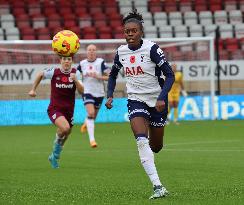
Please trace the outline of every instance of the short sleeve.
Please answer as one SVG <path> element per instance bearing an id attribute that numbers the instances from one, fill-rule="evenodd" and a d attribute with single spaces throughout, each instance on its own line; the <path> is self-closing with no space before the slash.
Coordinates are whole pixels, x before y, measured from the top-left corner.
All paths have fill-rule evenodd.
<path id="1" fill-rule="evenodd" d="M 81 73 L 78 69 L 76 72 L 76 78 L 79 80 L 81 80 Z"/>
<path id="2" fill-rule="evenodd" d="M 117 51 L 114 58 L 114 64 L 118 69 L 119 67 L 119 69 L 123 67 L 122 63 L 120 62 L 119 57 L 118 51 Z"/>
<path id="3" fill-rule="evenodd" d="M 43 79 L 52 79 L 52 78 L 54 74 L 55 68 L 47 68 L 49 69 L 45 69 L 43 73 L 44 75 L 43 74 Z"/>
<path id="4" fill-rule="evenodd" d="M 103 60 L 101 64 L 101 69 L 102 73 L 105 73 L 109 71 L 110 70 L 105 61 Z"/>
<path id="5" fill-rule="evenodd" d="M 151 48 L 150 53 L 150 57 L 153 62 L 159 67 L 165 62 L 166 62 L 166 57 L 165 59 L 164 53 L 160 47 L 156 44 L 154 44 Z"/>

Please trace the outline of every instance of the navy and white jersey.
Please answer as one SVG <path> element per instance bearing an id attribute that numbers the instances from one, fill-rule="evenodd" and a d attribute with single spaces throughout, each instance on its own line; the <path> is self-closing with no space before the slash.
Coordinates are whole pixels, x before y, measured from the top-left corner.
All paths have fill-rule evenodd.
<path id="1" fill-rule="evenodd" d="M 131 50 L 127 45 L 123 45 L 118 48 L 114 61 L 115 66 L 119 69 L 123 68 L 125 76 L 127 89 L 128 99 L 133 100 L 144 102 L 150 107 L 154 107 L 159 96 L 162 90 L 162 85 L 159 83 L 162 82 L 163 84 L 163 79 L 159 77 L 165 72 L 159 68 L 166 62 L 163 51 L 160 49 L 158 45 L 153 42 L 144 39 L 140 48 L 136 50 Z"/>
<path id="2" fill-rule="evenodd" d="M 84 94 L 91 94 L 95 97 L 103 97 L 105 94 L 104 88 L 104 84 L 103 80 L 99 80 L 95 78 L 87 76 L 87 74 L 91 73 L 95 73 L 98 75 L 102 76 L 104 73 L 109 72 L 109 69 L 106 64 L 103 58 L 97 58 L 95 61 L 91 62 L 90 62 L 86 59 L 80 61 L 79 66 L 76 68 L 81 72 L 82 76 L 82 80 L 84 87 Z"/>

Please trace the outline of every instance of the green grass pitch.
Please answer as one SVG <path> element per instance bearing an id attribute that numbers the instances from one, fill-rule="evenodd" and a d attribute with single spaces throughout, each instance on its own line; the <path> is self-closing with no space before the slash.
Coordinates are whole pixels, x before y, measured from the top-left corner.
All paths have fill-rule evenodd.
<path id="1" fill-rule="evenodd" d="M 0 127 L 0 204 L 84 204 L 99 205 L 104 204 L 108 205 L 131 204 L 145 205 L 149 204 L 178 205 L 244 205 L 244 121 L 237 120 L 233 121 L 212 121 L 182 122 L 179 126 L 171 124 L 165 128 L 165 147 L 161 152 L 155 155 L 155 160 L 160 178 L 170 192 L 169 196 L 162 199 L 151 201 L 147 199 L 152 193 L 152 186 L 140 163 L 135 142 L 128 123 L 96 124 L 96 137 L 99 148 L 93 149 L 89 147 L 87 134 L 81 135 L 78 125 L 74 126 L 73 131 L 65 146 L 61 156 L 60 168 L 56 170 L 52 169 L 47 159 L 52 147 L 55 131 L 55 126 L 26 126 Z"/>

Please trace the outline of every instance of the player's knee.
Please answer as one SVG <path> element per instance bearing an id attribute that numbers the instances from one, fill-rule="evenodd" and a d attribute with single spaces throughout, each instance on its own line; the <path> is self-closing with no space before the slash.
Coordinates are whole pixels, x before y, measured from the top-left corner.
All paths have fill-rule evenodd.
<path id="1" fill-rule="evenodd" d="M 88 119 L 94 119 L 95 117 L 95 113 L 93 112 L 89 113 L 88 114 Z"/>
<path id="2" fill-rule="evenodd" d="M 70 126 L 68 125 L 61 128 L 62 135 L 67 136 L 70 134 Z"/>

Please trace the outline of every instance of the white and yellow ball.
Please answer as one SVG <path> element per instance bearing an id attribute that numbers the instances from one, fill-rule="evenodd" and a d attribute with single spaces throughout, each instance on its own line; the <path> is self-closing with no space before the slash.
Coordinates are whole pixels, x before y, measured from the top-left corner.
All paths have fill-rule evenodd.
<path id="1" fill-rule="evenodd" d="M 76 53 L 77 53 L 80 47 L 79 39 L 77 35 L 73 32 L 69 30 L 63 30 L 59 32 L 53 37 L 52 44 L 53 51 L 60 56 L 66 56 L 64 57 L 72 56 Z"/>

